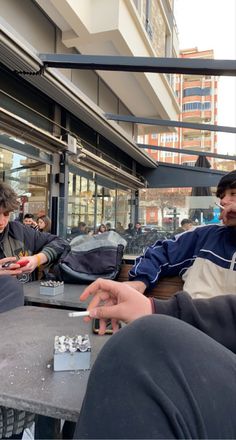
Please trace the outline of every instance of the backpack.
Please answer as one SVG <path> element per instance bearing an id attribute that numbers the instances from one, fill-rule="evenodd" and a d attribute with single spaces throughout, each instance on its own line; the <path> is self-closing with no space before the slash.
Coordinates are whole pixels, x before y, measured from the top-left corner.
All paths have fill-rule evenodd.
<path id="1" fill-rule="evenodd" d="M 71 242 L 71 250 L 65 257 L 60 260 L 59 264 L 60 278 L 66 283 L 89 284 L 100 277 L 113 280 L 117 278 L 120 271 L 124 249 L 127 243 L 120 235 L 113 231 L 109 231 L 102 234 L 91 236 L 85 235 L 74 238 Z"/>

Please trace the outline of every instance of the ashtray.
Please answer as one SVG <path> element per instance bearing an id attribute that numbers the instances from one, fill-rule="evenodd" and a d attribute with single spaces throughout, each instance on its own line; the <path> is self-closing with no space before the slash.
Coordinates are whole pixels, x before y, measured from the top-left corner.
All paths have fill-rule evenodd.
<path id="1" fill-rule="evenodd" d="M 61 371 L 82 370 L 86 370 L 90 369 L 91 347 L 89 337 L 86 333 L 85 335 L 76 335 L 72 337 L 66 336 L 55 336 L 54 345 L 54 371 Z"/>
<path id="2" fill-rule="evenodd" d="M 53 281 L 49 280 L 51 281 L 42 281 L 40 284 L 40 294 L 44 295 L 53 296 L 64 293 L 64 282 L 62 281 Z"/>

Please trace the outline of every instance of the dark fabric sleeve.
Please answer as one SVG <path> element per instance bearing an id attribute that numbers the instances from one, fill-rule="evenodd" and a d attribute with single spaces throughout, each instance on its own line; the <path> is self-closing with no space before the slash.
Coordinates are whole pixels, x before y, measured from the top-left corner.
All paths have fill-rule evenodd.
<path id="1" fill-rule="evenodd" d="M 26 246 L 35 254 L 41 252 L 42 252 L 46 255 L 48 259 L 48 263 L 52 262 L 58 259 L 62 254 L 66 254 L 70 249 L 69 243 L 64 239 L 52 234 L 38 231 L 26 226 L 24 228 L 24 237 Z"/>
<path id="2" fill-rule="evenodd" d="M 131 269 L 129 273 L 129 281 L 143 281 L 149 289 L 153 288 L 157 283 L 160 278 L 167 276 L 174 276 L 178 275 L 182 269 L 191 266 L 194 260 L 193 256 L 195 252 L 196 246 L 203 237 L 203 232 L 201 231 L 199 236 L 199 230 L 203 228 L 197 228 L 199 229 L 192 230 L 171 239 L 157 241 L 154 245 L 150 246 L 146 249 L 145 254 L 137 258 L 135 264 Z"/>
<path id="3" fill-rule="evenodd" d="M 23 285 L 14 277 L 6 275 L 8 276 L 3 275 L 5 276 L 0 276 L 0 313 L 10 310 L 17 307 L 25 305 L 24 304 L 24 302 Z"/>
<path id="4" fill-rule="evenodd" d="M 170 299 L 168 300 L 160 300 L 154 299 L 154 304 L 155 312 L 159 314 L 163 314 L 171 316 L 186 322 L 199 329 L 235 353 L 236 353 L 236 295 L 226 295 L 218 296 L 208 299 L 192 299 L 188 293 L 184 292 L 179 292 Z"/>

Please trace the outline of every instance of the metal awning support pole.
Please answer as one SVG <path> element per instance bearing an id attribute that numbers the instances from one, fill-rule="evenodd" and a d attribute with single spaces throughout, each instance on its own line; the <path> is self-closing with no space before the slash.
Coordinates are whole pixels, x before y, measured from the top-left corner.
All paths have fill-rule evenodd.
<path id="1" fill-rule="evenodd" d="M 147 57 L 110 56 L 96 55 L 62 54 L 50 54 L 44 53 L 39 55 L 39 57 L 43 63 L 44 67 L 52 67 L 91 70 L 143 72 L 180 74 L 193 75 L 226 76 L 236 76 L 236 60 L 213 60 L 203 59 L 169 58 Z"/>
<path id="2" fill-rule="evenodd" d="M 223 126 L 208 124 L 189 123 L 185 122 L 165 120 L 162 120 L 150 118 L 138 117 L 127 115 L 119 115 L 108 113 L 104 114 L 109 120 L 120 121 L 131 123 L 135 123 L 140 124 L 157 126 L 176 127 L 189 128 L 197 130 L 215 131 L 231 133 L 236 133 L 236 128 L 228 126 Z"/>
<path id="3" fill-rule="evenodd" d="M 178 148 L 162 146 L 156 146 L 148 144 L 139 144 L 138 142 L 137 146 L 142 149 L 149 149 L 159 151 L 166 151 L 181 154 L 190 154 L 194 156 L 199 156 L 210 157 L 228 160 L 236 160 L 236 156 L 234 155 L 227 155 L 200 151 L 189 149 Z"/>

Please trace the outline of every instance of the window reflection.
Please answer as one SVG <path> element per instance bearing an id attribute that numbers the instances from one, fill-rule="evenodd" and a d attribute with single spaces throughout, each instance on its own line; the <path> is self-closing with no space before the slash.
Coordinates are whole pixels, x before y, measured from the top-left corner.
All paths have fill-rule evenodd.
<path id="1" fill-rule="evenodd" d="M 117 223 L 119 222 L 120 223 L 122 228 L 126 229 L 131 221 L 132 219 L 132 215 L 131 211 L 132 205 L 130 202 L 131 198 L 131 192 L 122 190 L 118 189 L 120 190 L 117 190 Z"/>
<path id="2" fill-rule="evenodd" d="M 201 194 L 193 194 L 193 188 L 169 188 L 167 189 L 146 189 L 140 191 L 140 205 L 141 221 L 143 225 L 151 226 L 159 228 L 171 233 L 179 227 L 181 222 L 185 218 L 191 218 L 196 225 L 212 224 L 216 224 L 220 223 L 219 217 L 220 211 L 218 207 L 215 204 L 216 199 L 215 195 L 215 188 L 206 196 L 201 196 Z"/>
<path id="3" fill-rule="evenodd" d="M 77 227 L 80 222 L 84 222 L 90 230 L 94 228 L 94 210 L 95 202 L 94 197 L 95 185 L 94 181 L 91 180 L 84 177 L 69 173 L 69 192 L 68 215 L 68 227 L 71 229 Z"/>
<path id="4" fill-rule="evenodd" d="M 106 224 L 108 229 L 116 230 L 117 224 L 119 221 L 125 229 L 131 220 L 132 213 L 131 192 L 119 189 L 112 189 L 99 184 L 94 180 L 70 173 L 69 178 L 68 216 L 68 228 L 69 233 L 82 222 L 86 224 L 88 232 L 96 232 L 98 228 L 101 224 Z"/>
<path id="5" fill-rule="evenodd" d="M 20 208 L 19 212 L 13 215 L 18 216 L 21 218 L 27 213 L 31 213 L 36 216 L 48 213 L 48 176 L 50 172 L 50 166 L 17 153 L 8 150 L 0 146 L 0 178 L 11 186 L 19 196 L 20 200 Z"/>

